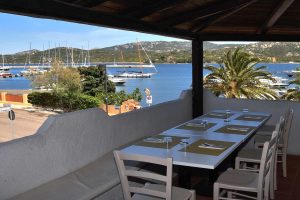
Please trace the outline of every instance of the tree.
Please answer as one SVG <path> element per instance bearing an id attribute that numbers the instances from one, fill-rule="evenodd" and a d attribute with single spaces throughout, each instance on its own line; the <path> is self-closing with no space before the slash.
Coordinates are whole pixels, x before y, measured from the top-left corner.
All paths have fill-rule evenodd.
<path id="1" fill-rule="evenodd" d="M 54 91 L 55 92 L 80 93 L 81 89 L 81 78 L 79 72 L 74 68 L 68 67 L 64 67 L 63 63 L 59 61 L 55 61 L 51 67 L 51 69 L 43 74 L 35 76 L 32 77 L 32 82 L 33 86 L 38 87 L 45 87 Z"/>
<path id="2" fill-rule="evenodd" d="M 283 99 L 296 101 L 300 101 L 300 74 L 297 73 L 295 79 L 294 79 L 289 82 L 289 84 L 293 84 L 297 86 L 293 89 L 289 89 L 288 88 L 287 93 L 285 93 L 282 97 Z M 296 70 L 300 70 L 298 67 Z"/>
<path id="3" fill-rule="evenodd" d="M 115 86 L 113 82 L 106 80 L 105 68 L 100 66 L 93 66 L 86 68 L 87 67 L 82 67 L 78 68 L 79 72 L 82 77 L 82 80 L 83 92 L 88 95 L 95 96 L 99 93 L 105 93 L 105 81 L 107 81 L 107 92 L 110 93 L 114 93 L 115 91 Z"/>
<path id="4" fill-rule="evenodd" d="M 243 51 L 239 47 L 235 50 L 230 50 L 224 54 L 218 67 L 213 66 L 209 66 L 203 67 L 208 70 L 212 72 L 204 78 L 204 87 L 209 89 L 218 96 L 222 95 L 223 96 L 229 98 L 237 98 L 260 99 L 277 99 L 276 93 L 270 89 L 259 80 L 264 79 L 273 80 L 271 73 L 265 71 L 265 66 L 258 67 L 254 66 L 261 60 L 259 58 L 253 57 L 249 54 Z"/>
<path id="5" fill-rule="evenodd" d="M 139 88 L 137 88 L 130 94 L 128 94 L 127 98 L 130 99 L 134 99 L 136 101 L 140 102 L 141 101 L 143 97 L 141 93 Z"/>
<path id="6" fill-rule="evenodd" d="M 122 90 L 123 91 L 112 93 L 112 92 L 107 94 L 107 95 L 104 93 L 99 93 L 98 92 L 97 97 L 101 102 L 105 103 L 106 101 L 105 99 L 107 98 L 107 103 L 110 105 L 115 105 L 119 106 L 125 101 L 130 99 L 134 99 L 136 101 L 140 102 L 142 99 L 142 95 L 139 89 L 140 88 L 136 88 L 132 93 L 126 94 L 126 92 Z"/>

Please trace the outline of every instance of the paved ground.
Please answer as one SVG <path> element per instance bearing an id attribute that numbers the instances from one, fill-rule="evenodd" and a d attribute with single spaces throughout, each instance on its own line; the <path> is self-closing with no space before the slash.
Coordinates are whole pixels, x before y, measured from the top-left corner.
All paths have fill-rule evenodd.
<path id="1" fill-rule="evenodd" d="M 14 138 L 18 138 L 30 135 L 35 134 L 39 127 L 40 127 L 50 114 L 37 111 L 32 111 L 20 110 L 14 109 L 16 115 L 16 119 L 12 122 L 13 125 L 13 129 L 11 126 L 10 121 L 8 118 L 8 113 L 6 112 L 0 112 L 0 142 L 3 142 L 11 140 Z M 13 135 L 14 132 L 14 137 Z"/>

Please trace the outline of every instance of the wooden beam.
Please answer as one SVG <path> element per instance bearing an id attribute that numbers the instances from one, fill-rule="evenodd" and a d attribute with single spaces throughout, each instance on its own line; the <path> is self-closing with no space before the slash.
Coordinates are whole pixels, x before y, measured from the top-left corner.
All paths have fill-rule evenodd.
<path id="1" fill-rule="evenodd" d="M 252 0 L 227 0 L 225 1 L 221 1 L 217 3 L 213 3 L 208 6 L 201 7 L 192 11 L 188 12 L 186 11 L 183 13 L 176 13 L 176 16 L 171 16 L 171 17 L 167 19 L 163 19 L 162 22 L 164 25 L 173 26 L 177 25 L 193 20 L 205 18 L 226 11 L 240 6 Z"/>
<path id="2" fill-rule="evenodd" d="M 135 7 L 130 9 L 123 12 L 125 15 L 125 13 L 129 16 L 139 18 L 143 18 L 152 14 L 155 12 L 157 12 L 171 7 L 179 3 L 186 1 L 187 0 L 160 0 L 156 3 L 151 3 L 148 5 L 144 5 Z"/>
<path id="3" fill-rule="evenodd" d="M 284 13 L 294 1 L 295 0 L 281 0 L 281 1 L 276 7 L 260 29 L 256 32 L 259 34 L 266 33 L 277 21 Z"/>
<path id="4" fill-rule="evenodd" d="M 94 7 L 103 3 L 109 0 L 76 0 L 76 1 L 72 3 L 82 6 L 87 7 L 89 8 Z"/>
<path id="5" fill-rule="evenodd" d="M 250 42 L 267 41 L 271 42 L 275 41 L 280 42 L 299 42 L 300 40 L 300 34 L 243 34 L 239 33 L 235 34 L 217 33 L 219 34 L 211 33 L 207 33 L 203 34 L 198 34 L 198 38 L 201 40 L 206 41 L 246 41 Z"/>
<path id="6" fill-rule="evenodd" d="M 192 40 L 192 98 L 193 114 L 193 118 L 197 117 L 203 114 L 203 41 L 195 39 L 196 40 Z"/>
<path id="7" fill-rule="evenodd" d="M 209 19 L 204 22 L 198 23 L 196 23 L 192 29 L 192 33 L 193 32 L 199 33 L 200 32 L 209 26 L 214 24 L 236 13 L 241 10 L 258 1 L 259 0 L 251 0 L 253 1 L 249 1 L 249 2 L 239 6 L 226 12 L 221 13 L 217 15 L 213 16 Z"/>
<path id="8" fill-rule="evenodd" d="M 141 21 L 130 18 L 125 16 L 121 16 L 114 14 L 100 12 L 76 6 L 70 3 L 66 3 L 55 0 L 0 0 L 0 12 L 4 12 L 35 17 L 54 19 L 86 24 L 94 25 L 133 31 L 163 35 L 172 37 L 176 37 L 184 39 L 192 39 L 196 37 L 196 35 L 184 30 L 176 29 L 168 27 L 160 26 L 146 22 Z"/>

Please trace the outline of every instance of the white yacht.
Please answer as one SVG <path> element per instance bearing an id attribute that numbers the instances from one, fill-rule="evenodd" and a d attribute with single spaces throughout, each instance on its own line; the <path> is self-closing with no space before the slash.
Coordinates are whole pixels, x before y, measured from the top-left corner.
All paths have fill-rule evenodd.
<path id="1" fill-rule="evenodd" d="M 119 86 L 124 85 L 126 82 L 126 80 L 121 78 L 115 77 L 113 76 L 115 75 L 108 75 L 108 80 L 114 83 Z"/>
<path id="2" fill-rule="evenodd" d="M 266 85 L 270 88 L 285 89 L 289 86 L 289 82 L 288 81 L 290 80 L 280 77 L 276 76 L 272 76 L 273 80 L 265 79 L 260 79 L 260 82 Z"/>
<path id="3" fill-rule="evenodd" d="M 106 65 L 106 67 L 111 68 L 115 68 L 126 69 L 122 71 L 119 71 L 118 73 L 114 74 L 114 77 L 129 78 L 152 78 L 150 77 L 157 73 L 157 70 L 155 66 L 152 62 L 150 58 L 146 52 L 143 46 L 138 42 L 137 43 L 139 61 L 141 61 L 136 63 L 116 63 L 114 60 L 114 64 L 110 65 Z M 141 47 L 145 54 L 149 62 L 149 64 L 147 64 L 143 63 L 141 58 L 140 47 Z M 147 69 L 154 69 L 154 71 L 152 72 L 147 71 L 149 72 L 144 71 Z M 122 51 L 121 52 L 122 61 L 124 62 L 124 59 Z"/>

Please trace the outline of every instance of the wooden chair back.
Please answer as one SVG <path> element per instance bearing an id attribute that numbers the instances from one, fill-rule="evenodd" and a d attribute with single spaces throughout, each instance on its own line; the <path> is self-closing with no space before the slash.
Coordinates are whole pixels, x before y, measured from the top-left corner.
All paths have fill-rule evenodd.
<path id="1" fill-rule="evenodd" d="M 271 140 L 269 142 L 265 142 L 263 147 L 262 156 L 260 164 L 259 176 L 258 185 L 258 199 L 269 199 L 270 181 L 270 176 L 274 167 L 275 154 L 278 142 L 278 131 L 273 131 Z"/>
<path id="2" fill-rule="evenodd" d="M 114 151 L 114 154 L 121 181 L 124 197 L 125 200 L 131 200 L 133 194 L 139 194 L 156 197 L 168 200 L 171 200 L 172 190 L 172 158 L 160 158 L 149 156 L 138 155 L 130 154 L 126 154 L 119 151 Z M 166 175 L 163 175 L 146 171 L 141 171 L 136 168 L 130 168 L 126 167 L 126 161 L 134 161 L 141 162 L 147 164 L 153 164 L 167 167 L 166 168 Z M 153 180 L 158 181 L 166 187 L 165 191 L 160 191 L 147 188 L 143 187 L 134 186 L 130 186 L 128 178 L 131 177 L 141 179 L 146 181 L 150 179 Z"/>
<path id="3" fill-rule="evenodd" d="M 282 138 L 283 144 L 283 151 L 286 151 L 288 147 L 288 143 L 289 135 L 293 119 L 294 113 L 293 109 L 290 108 L 287 115 L 285 126 L 283 132 Z"/>

